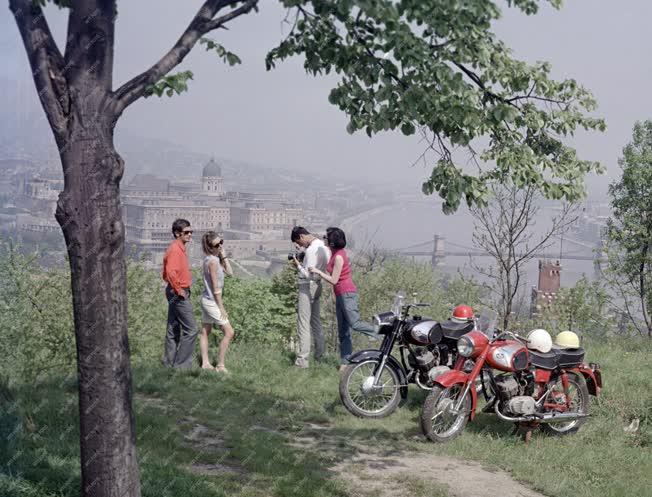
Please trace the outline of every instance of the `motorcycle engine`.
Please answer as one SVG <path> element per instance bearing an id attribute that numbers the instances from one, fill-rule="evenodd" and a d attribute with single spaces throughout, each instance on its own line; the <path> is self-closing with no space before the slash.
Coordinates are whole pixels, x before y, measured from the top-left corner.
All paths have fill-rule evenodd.
<path id="1" fill-rule="evenodd" d="M 515 396 L 508 401 L 507 405 L 507 409 L 512 413 L 518 415 L 530 415 L 535 413 L 536 408 L 535 399 L 530 396 Z"/>
<path id="2" fill-rule="evenodd" d="M 415 350 L 413 355 L 408 356 L 408 361 L 411 367 L 420 371 L 425 372 L 438 365 L 439 360 L 438 353 L 437 355 L 431 351 L 424 347 L 419 349 Z"/>
<path id="3" fill-rule="evenodd" d="M 520 391 L 520 386 L 518 382 L 514 375 L 508 374 L 503 375 L 499 375 L 495 377 L 496 386 L 497 386 L 500 392 L 502 398 L 510 398 L 519 395 Z"/>

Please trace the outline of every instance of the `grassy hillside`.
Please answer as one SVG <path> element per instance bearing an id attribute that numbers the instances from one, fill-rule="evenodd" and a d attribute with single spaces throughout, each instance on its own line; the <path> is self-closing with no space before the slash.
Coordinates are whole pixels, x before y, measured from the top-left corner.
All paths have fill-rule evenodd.
<path id="1" fill-rule="evenodd" d="M 392 417 L 382 420 L 363 420 L 352 417 L 342 408 L 337 393 L 338 375 L 334 358 L 303 371 L 290 367 L 291 355 L 279 349 L 236 344 L 230 353 L 229 376 L 203 371 L 178 372 L 163 369 L 152 362 L 140 364 L 134 372 L 135 404 L 143 495 L 148 497 L 267 496 L 327 496 L 378 495 L 374 488 L 389 486 L 402 495 L 447 496 L 451 490 L 427 480 L 425 472 L 411 472 L 408 466 L 391 476 L 365 480 L 366 454 L 382 454 L 385 458 L 447 456 L 476 460 L 489 468 L 503 468 L 525 484 L 550 496 L 649 497 L 652 471 L 650 416 L 652 401 L 649 377 L 652 347 L 649 341 L 625 340 L 588 344 L 589 359 L 603 364 L 605 387 L 603 394 L 592 406 L 593 416 L 577 435 L 555 439 L 537 432 L 528 446 L 510 433 L 513 426 L 497 422 L 494 416 L 480 415 L 457 440 L 445 446 L 422 442 L 416 421 L 424 394 L 411 386 L 409 401 Z M 1 392 L 0 428 L 2 432 L 0 494 L 15 497 L 57 497 L 78 495 L 79 478 L 76 381 L 54 373 L 38 384 L 17 384 Z M 628 435 L 623 429 L 634 418 L 640 419 L 640 431 Z"/>

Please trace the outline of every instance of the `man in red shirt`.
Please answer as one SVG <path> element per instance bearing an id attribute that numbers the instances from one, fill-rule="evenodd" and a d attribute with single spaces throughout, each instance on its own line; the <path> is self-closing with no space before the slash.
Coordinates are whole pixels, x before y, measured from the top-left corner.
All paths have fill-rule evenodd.
<path id="1" fill-rule="evenodd" d="M 173 222 L 172 230 L 175 240 L 171 242 L 164 255 L 162 277 L 168 284 L 165 291 L 168 302 L 168 315 L 164 357 L 163 364 L 168 367 L 190 368 L 192 364 L 196 338 L 198 331 L 190 299 L 190 289 L 192 281 L 192 277 L 186 251 L 186 245 L 191 239 L 193 232 L 188 221 L 184 219 L 177 219 Z"/>

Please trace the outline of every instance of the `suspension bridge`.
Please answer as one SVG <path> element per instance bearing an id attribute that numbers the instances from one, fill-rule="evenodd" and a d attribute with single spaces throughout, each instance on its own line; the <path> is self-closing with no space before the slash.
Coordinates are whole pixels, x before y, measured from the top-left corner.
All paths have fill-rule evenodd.
<path id="1" fill-rule="evenodd" d="M 471 247 L 446 240 L 445 236 L 434 234 L 433 239 L 397 249 L 397 253 L 403 256 L 414 257 L 430 257 L 433 267 L 444 265 L 447 257 L 487 257 L 492 255 L 488 252 L 480 250 L 476 247 Z M 561 251 L 554 253 L 550 251 L 535 252 L 531 255 L 536 258 L 556 260 L 578 260 L 593 261 L 596 265 L 604 258 L 599 246 L 593 246 L 588 243 L 568 238 L 561 239 L 562 245 L 568 243 L 578 248 L 565 252 Z M 518 257 L 524 254 L 514 254 Z"/>

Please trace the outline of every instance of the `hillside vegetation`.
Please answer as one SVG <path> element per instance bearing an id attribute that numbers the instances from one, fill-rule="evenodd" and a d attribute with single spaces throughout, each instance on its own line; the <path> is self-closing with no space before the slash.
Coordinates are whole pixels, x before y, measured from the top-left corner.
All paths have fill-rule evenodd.
<path id="1" fill-rule="evenodd" d="M 229 376 L 197 369 L 186 372 L 166 370 L 160 366 L 166 307 L 158 276 L 133 263 L 129 269 L 130 335 L 134 368 L 134 402 L 143 495 L 151 497 L 262 496 L 336 496 L 375 495 L 450 496 L 456 480 L 436 481 L 422 467 L 405 463 L 444 456 L 479 462 L 492 472 L 499 467 L 531 488 L 549 496 L 590 497 L 648 496 L 652 471 L 650 416 L 652 404 L 649 381 L 651 342 L 643 338 L 606 336 L 602 329 L 584 333 L 588 359 L 603 365 L 604 393 L 592 402 L 592 416 L 578 434 L 560 439 L 536 433 L 529 446 L 511 434 L 512 426 L 497 421 L 494 416 L 481 414 L 458 439 L 444 446 L 423 442 L 417 418 L 425 394 L 411 386 L 409 400 L 395 415 L 383 420 L 356 419 L 342 408 L 337 392 L 338 378 L 334 331 L 327 297 L 324 308 L 330 348 L 329 358 L 307 370 L 295 370 L 288 347 L 294 328 L 291 274 L 283 274 L 272 281 L 239 279 L 230 282 L 225 293 L 237 338 L 228 356 Z M 15 497 L 65 497 L 80 494 L 78 411 L 69 285 L 64 272 L 38 270 L 30 259 L 5 251 L 1 263 L 6 279 L 2 282 L 0 347 L 4 360 L 0 390 L 0 495 Z M 451 281 L 445 294 L 440 280 L 426 267 L 398 260 L 359 274 L 364 316 L 387 305 L 393 287 L 416 292 L 433 303 L 432 316 L 447 312 L 450 302 L 479 298 L 479 290 L 466 282 Z M 374 346 L 365 338 L 357 338 L 356 348 Z"/>

